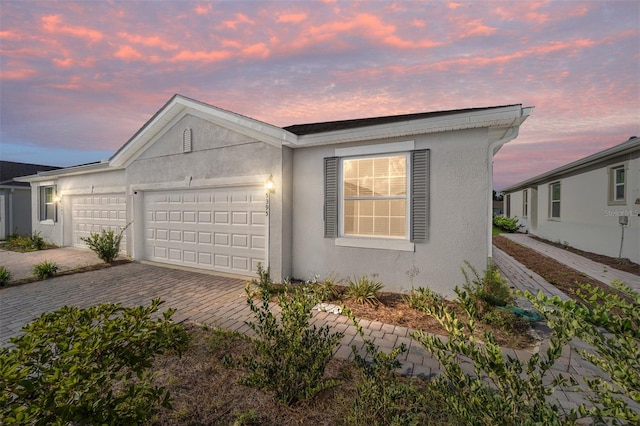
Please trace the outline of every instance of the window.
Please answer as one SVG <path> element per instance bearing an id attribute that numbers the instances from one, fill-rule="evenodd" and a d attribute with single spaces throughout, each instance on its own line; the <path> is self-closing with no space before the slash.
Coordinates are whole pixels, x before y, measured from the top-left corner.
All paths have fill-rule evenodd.
<path id="1" fill-rule="evenodd" d="M 505 204 L 506 202 L 506 209 L 505 207 L 506 213 L 506 217 L 511 217 L 511 195 L 509 194 L 507 194 Z"/>
<path id="2" fill-rule="evenodd" d="M 625 188 L 626 188 L 625 181 L 625 165 L 620 165 L 609 168 L 609 204 L 625 204 L 626 193 Z"/>
<path id="3" fill-rule="evenodd" d="M 340 157 L 325 158 L 325 206 L 324 210 L 325 228 L 325 238 L 336 238 L 336 245 L 405 250 L 413 250 L 413 245 L 409 242 L 426 242 L 428 234 L 428 172 L 429 150 L 418 150 L 406 152 L 386 152 L 380 147 L 375 147 L 384 152 L 364 155 L 345 155 Z M 351 154 L 350 148 L 335 152 Z"/>
<path id="4" fill-rule="evenodd" d="M 47 220 L 56 221 L 57 219 L 56 215 L 55 194 L 55 186 L 41 186 L 40 189 L 40 220 L 43 221 Z"/>
<path id="5" fill-rule="evenodd" d="M 522 212 L 524 218 L 528 217 L 528 190 L 526 189 L 524 190 L 523 191 L 523 201 Z"/>
<path id="6" fill-rule="evenodd" d="M 555 219 L 560 219 L 560 209 L 561 191 L 561 187 L 560 182 L 556 182 L 549 185 L 549 193 L 550 204 L 549 213 L 549 217 Z"/>
<path id="7" fill-rule="evenodd" d="M 342 159 L 342 207 L 341 212 L 342 226 L 341 235 L 348 236 L 360 236 L 394 238 L 408 238 L 407 191 L 407 154 L 399 155 Z"/>

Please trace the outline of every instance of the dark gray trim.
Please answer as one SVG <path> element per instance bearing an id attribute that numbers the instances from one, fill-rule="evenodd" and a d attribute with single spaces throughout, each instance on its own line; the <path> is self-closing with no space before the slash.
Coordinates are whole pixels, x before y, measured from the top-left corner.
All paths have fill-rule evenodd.
<path id="1" fill-rule="evenodd" d="M 411 234 L 411 241 L 415 243 L 427 243 L 429 234 L 429 189 L 430 181 L 429 177 L 430 161 L 430 150 L 417 150 L 411 152 L 411 214 L 410 218 Z"/>
<path id="2" fill-rule="evenodd" d="M 338 234 L 338 171 L 339 157 L 328 157 L 324 159 L 324 238 L 337 238 Z"/>

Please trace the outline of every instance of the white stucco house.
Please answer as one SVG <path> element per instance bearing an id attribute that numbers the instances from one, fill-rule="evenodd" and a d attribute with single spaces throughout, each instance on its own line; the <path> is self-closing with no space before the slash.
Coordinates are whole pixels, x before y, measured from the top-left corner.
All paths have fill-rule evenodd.
<path id="1" fill-rule="evenodd" d="M 453 295 L 453 287 L 461 282 L 460 267 L 466 259 L 482 271 L 491 255 L 492 179 L 492 158 L 501 146 L 517 137 L 519 128 L 534 108 L 510 105 L 298 125 L 280 128 L 176 94 L 107 161 L 34 175 L 24 179 L 32 184 L 33 227 L 58 245 L 84 246 L 80 238 L 103 229 L 118 229 L 131 222 L 122 247 L 125 254 L 137 259 L 249 276 L 253 276 L 258 263 L 269 266 L 274 279 L 335 275 L 340 279 L 363 275 L 374 276 L 385 284 L 386 290 L 407 291 L 413 286 L 427 286 L 445 295 Z"/>
<path id="2" fill-rule="evenodd" d="M 521 230 L 554 242 L 561 242 L 582 250 L 609 256 L 626 258 L 640 264 L 640 139 L 634 136 L 622 143 L 519 183 L 504 189 L 505 215 L 517 219 L 522 226 Z"/>

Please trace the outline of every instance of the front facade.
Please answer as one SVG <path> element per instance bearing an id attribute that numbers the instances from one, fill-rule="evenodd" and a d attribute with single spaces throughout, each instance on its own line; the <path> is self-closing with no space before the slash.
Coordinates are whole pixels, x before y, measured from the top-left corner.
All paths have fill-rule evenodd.
<path id="1" fill-rule="evenodd" d="M 31 176 L 34 228 L 58 245 L 83 246 L 81 238 L 105 228 L 117 231 L 128 224 L 121 250 L 136 259 L 197 268 L 252 277 L 259 263 L 268 266 L 274 279 L 336 276 L 339 280 L 368 274 L 383 282 L 387 290 L 408 291 L 413 286 L 427 286 L 450 297 L 461 280 L 460 267 L 466 261 L 483 270 L 491 253 L 490 236 L 492 157 L 503 144 L 513 139 L 532 109 L 516 105 L 301 125 L 280 128 L 176 95 L 108 161 Z"/>
<path id="2" fill-rule="evenodd" d="M 613 257 L 621 257 L 640 263 L 640 138 L 632 137 L 623 143 L 504 189 L 507 216 L 517 219 L 522 226 L 520 230 L 554 242 L 564 243 L 579 249 Z"/>

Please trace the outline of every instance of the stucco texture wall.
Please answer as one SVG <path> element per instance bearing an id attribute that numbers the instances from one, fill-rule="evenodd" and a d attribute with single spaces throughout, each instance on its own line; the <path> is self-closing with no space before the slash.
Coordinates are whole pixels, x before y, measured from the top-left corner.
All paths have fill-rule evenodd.
<path id="1" fill-rule="evenodd" d="M 415 140 L 415 149 L 430 149 L 430 210 L 429 241 L 424 244 L 415 244 L 415 252 L 335 246 L 335 240 L 323 237 L 323 157 L 334 156 L 336 146 L 313 147 L 294 150 L 293 183 L 294 205 L 293 214 L 293 274 L 295 278 L 307 279 L 317 274 L 324 277 L 334 274 L 341 281 L 356 276 L 368 275 L 382 281 L 386 290 L 408 292 L 413 287 L 427 287 L 448 297 L 454 297 L 453 287 L 464 282 L 460 268 L 466 260 L 481 271 L 486 267 L 488 210 L 491 191 L 488 185 L 487 133 L 485 129 L 478 129 L 405 138 L 378 140 L 356 145 L 365 145 Z M 339 145 L 340 149 L 351 145 Z"/>
<path id="2" fill-rule="evenodd" d="M 614 257 L 619 256 L 622 236 L 622 228 L 618 222 L 620 216 L 628 216 L 628 224 L 625 228 L 622 257 L 640 263 L 640 204 L 634 204 L 640 197 L 640 159 L 627 160 L 627 191 L 625 204 L 609 205 L 609 180 L 608 165 L 580 174 L 561 179 L 561 209 L 560 220 L 549 220 L 549 187 L 546 183 L 538 186 L 538 226 L 534 234 L 551 241 L 565 243 L 582 250 Z"/>

